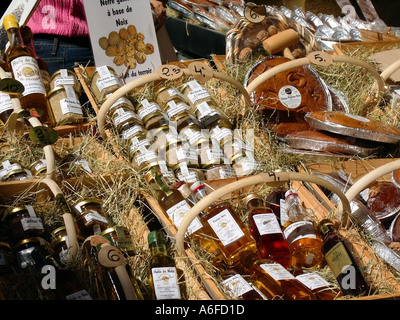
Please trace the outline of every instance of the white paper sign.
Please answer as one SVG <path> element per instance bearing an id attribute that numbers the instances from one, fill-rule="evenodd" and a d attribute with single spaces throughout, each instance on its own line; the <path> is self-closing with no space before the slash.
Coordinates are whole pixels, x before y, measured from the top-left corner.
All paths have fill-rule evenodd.
<path id="1" fill-rule="evenodd" d="M 105 65 L 113 67 L 116 72 L 123 78 L 126 83 L 136 78 L 155 72 L 156 68 L 161 65 L 161 60 L 149 0 L 84 0 L 85 11 L 88 24 L 91 42 L 96 66 L 100 66 Z"/>

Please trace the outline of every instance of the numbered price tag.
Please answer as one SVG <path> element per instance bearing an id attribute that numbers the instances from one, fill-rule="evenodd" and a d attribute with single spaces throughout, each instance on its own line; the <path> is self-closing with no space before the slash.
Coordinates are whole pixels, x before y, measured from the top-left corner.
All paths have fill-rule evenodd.
<path id="1" fill-rule="evenodd" d="M 58 141 L 58 132 L 52 128 L 43 126 L 40 126 L 36 127 L 30 128 L 29 137 L 33 142 L 38 143 L 42 145 L 51 145 Z"/>
<path id="2" fill-rule="evenodd" d="M 263 21 L 265 19 L 266 15 L 266 10 L 265 6 L 261 5 L 247 4 L 245 7 L 244 13 L 244 17 L 250 22 L 255 23 L 259 23 Z"/>
<path id="3" fill-rule="evenodd" d="M 196 80 L 201 83 L 205 83 L 206 82 L 212 78 L 214 73 L 212 68 L 210 66 L 205 63 L 201 62 L 193 62 L 189 64 L 188 69 L 190 73 L 195 79 Z"/>
<path id="4" fill-rule="evenodd" d="M 311 64 L 313 64 L 326 67 L 332 64 L 333 63 L 333 59 L 331 55 L 325 52 L 321 51 L 314 51 L 316 52 L 311 52 L 307 57 Z"/>
<path id="5" fill-rule="evenodd" d="M 156 74 L 161 78 L 167 80 L 172 80 L 180 78 L 184 73 L 182 69 L 177 66 L 173 65 L 160 65 L 156 70 Z"/>
<path id="6" fill-rule="evenodd" d="M 105 267 L 110 267 L 114 268 L 120 266 L 125 266 L 126 262 L 122 253 L 119 249 L 111 245 L 106 245 L 102 246 L 98 254 L 98 259 L 101 265 Z"/>
<path id="7" fill-rule="evenodd" d="M 0 91 L 11 95 L 18 95 L 23 93 L 25 89 L 23 84 L 20 82 L 14 79 L 10 78 L 4 78 L 0 80 Z"/>

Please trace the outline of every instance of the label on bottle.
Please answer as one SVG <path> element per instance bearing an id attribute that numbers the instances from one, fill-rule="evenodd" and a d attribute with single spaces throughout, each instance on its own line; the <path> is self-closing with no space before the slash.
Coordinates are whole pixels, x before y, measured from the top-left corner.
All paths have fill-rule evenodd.
<path id="1" fill-rule="evenodd" d="M 328 287 L 330 286 L 329 282 L 322 278 L 321 276 L 314 272 L 309 272 L 311 273 L 306 273 L 296 276 L 296 278 L 311 290 L 316 290 L 321 288 Z"/>
<path id="2" fill-rule="evenodd" d="M 265 213 L 261 214 L 256 214 L 252 217 L 258 230 L 260 235 L 282 233 L 279 223 L 274 213 Z"/>
<path id="3" fill-rule="evenodd" d="M 333 273 L 336 278 L 339 276 L 344 268 L 350 265 L 352 265 L 352 261 L 350 257 L 347 252 L 346 248 L 342 242 L 339 242 L 331 248 L 325 255 L 325 258 L 329 266 Z"/>
<path id="4" fill-rule="evenodd" d="M 252 287 L 241 275 L 237 274 L 223 281 L 222 284 L 226 289 L 231 296 L 231 297 L 235 298 L 239 297 L 253 289 Z"/>
<path id="5" fill-rule="evenodd" d="M 307 221 L 299 221 L 291 224 L 287 227 L 285 228 L 284 232 L 283 232 L 288 242 L 288 244 L 290 244 L 298 240 L 305 238 L 312 238 L 316 239 L 316 236 L 313 224 L 311 222 Z"/>
<path id="6" fill-rule="evenodd" d="M 261 264 L 260 267 L 264 270 L 275 280 L 286 280 L 295 279 L 295 277 L 286 269 L 281 265 L 277 263 L 267 263 L 265 264 Z"/>
<path id="7" fill-rule="evenodd" d="M 245 235 L 232 216 L 228 209 L 226 209 L 221 212 L 208 220 L 208 222 L 215 233 L 224 246 L 226 246 L 236 241 Z"/>
<path id="8" fill-rule="evenodd" d="M 46 95 L 46 91 L 42 80 L 39 67 L 36 59 L 32 57 L 28 56 L 22 56 L 15 59 L 11 61 L 11 66 L 13 73 L 15 79 L 19 81 L 23 84 L 25 89 L 22 95 L 26 96 L 30 94 L 39 93 Z"/>
<path id="9" fill-rule="evenodd" d="M 155 295 L 157 300 L 176 299 L 181 299 L 180 291 L 177 279 L 177 273 L 175 267 L 160 267 L 156 268 L 151 269 L 153 280 Z"/>
<path id="10" fill-rule="evenodd" d="M 184 217 L 190 210 L 191 209 L 188 203 L 184 200 L 182 200 L 177 204 L 173 206 L 167 210 L 166 211 L 171 220 L 178 229 Z M 188 234 L 190 234 L 202 228 L 202 225 L 198 217 L 195 217 L 195 218 L 191 223 L 188 228 Z"/>
<path id="11" fill-rule="evenodd" d="M 89 293 L 85 290 L 80 290 L 80 291 L 70 294 L 66 296 L 66 300 L 92 300 L 92 299 Z"/>
<path id="12" fill-rule="evenodd" d="M 12 110 L 14 109 L 13 106 L 11 98 L 8 94 L 1 92 L 0 93 L 0 113 L 2 113 L 6 111 Z"/>

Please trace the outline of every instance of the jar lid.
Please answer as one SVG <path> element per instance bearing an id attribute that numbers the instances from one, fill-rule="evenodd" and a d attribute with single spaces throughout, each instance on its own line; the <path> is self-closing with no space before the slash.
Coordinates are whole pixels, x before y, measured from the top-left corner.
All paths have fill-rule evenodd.
<path id="1" fill-rule="evenodd" d="M 252 194 L 247 195 L 244 200 L 245 205 L 247 206 L 247 205 L 250 201 L 254 199 L 258 199 L 261 200 L 261 198 L 258 194 L 254 193 L 250 193 Z"/>
<path id="2" fill-rule="evenodd" d="M 19 207 L 15 207 L 10 211 L 8 215 L 9 215 L 20 212 L 21 211 L 27 211 L 27 210 L 26 206 L 23 206 Z"/>
<path id="3" fill-rule="evenodd" d="M 102 203 L 103 202 L 99 199 L 95 198 L 88 198 L 83 200 L 82 200 L 76 203 L 74 206 L 77 210 L 81 211 L 81 206 L 83 206 L 90 203 L 95 203 L 101 205 Z"/>
<path id="4" fill-rule="evenodd" d="M 60 69 L 56 71 L 52 74 L 51 79 L 52 80 L 57 76 L 61 74 L 62 70 L 66 71 L 68 75 L 72 75 L 76 79 L 77 78 L 76 74 L 72 70 L 66 69 Z"/>
<path id="5" fill-rule="evenodd" d="M 99 68 L 101 67 L 97 67 L 90 78 L 89 82 L 90 81 L 91 83 L 94 77 L 99 71 Z M 113 69 L 111 66 L 106 65 L 103 67 L 107 67 L 108 69 L 109 70 L 115 73 L 114 67 Z"/>
<path id="6" fill-rule="evenodd" d="M 10 179 L 10 176 L 21 173 L 25 173 L 28 174 L 27 170 L 22 168 L 23 169 L 17 169 L 9 172 L 4 176 L 2 178 L 3 181 L 8 179 L 9 177 Z"/>
<path id="7" fill-rule="evenodd" d="M 54 237 L 56 237 L 56 234 L 61 231 L 64 230 L 66 230 L 66 227 L 65 226 L 61 226 L 61 227 L 55 229 L 51 232 L 51 236 Z"/>
<path id="8" fill-rule="evenodd" d="M 47 93 L 47 97 L 49 98 L 54 94 L 58 93 L 60 91 L 65 91 L 65 87 L 61 85 L 56 87 L 55 87 Z M 76 92 L 75 88 L 73 88 L 75 93 L 76 93 Z"/>
<path id="9" fill-rule="evenodd" d="M 9 249 L 11 249 L 10 243 L 9 245 L 7 242 L 0 242 L 0 247 L 5 247 Z"/>
<path id="10" fill-rule="evenodd" d="M 45 240 L 41 237 L 30 237 L 32 238 L 27 238 L 20 241 L 15 245 L 14 244 L 14 249 L 18 248 L 20 246 L 25 244 L 36 243 L 45 243 Z"/>

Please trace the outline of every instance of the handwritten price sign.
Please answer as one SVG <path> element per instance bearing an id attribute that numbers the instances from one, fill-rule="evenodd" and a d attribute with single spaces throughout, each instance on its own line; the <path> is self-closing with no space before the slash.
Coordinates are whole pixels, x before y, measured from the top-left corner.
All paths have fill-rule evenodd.
<path id="1" fill-rule="evenodd" d="M 265 6 L 261 5 L 251 5 L 249 4 L 245 6 L 244 15 L 245 18 L 250 22 L 255 23 L 259 23 L 263 21 L 265 19 L 266 15 L 266 10 Z"/>
<path id="2" fill-rule="evenodd" d="M 313 64 L 326 67 L 332 64 L 333 63 L 333 59 L 331 55 L 325 52 L 321 51 L 314 51 L 316 52 L 311 52 L 307 57 L 311 64 Z"/>
<path id="3" fill-rule="evenodd" d="M 213 69 L 208 65 L 204 63 L 200 62 L 193 62 L 189 64 L 188 69 L 190 73 L 195 79 L 196 80 L 201 83 L 205 83 L 206 82 L 213 77 Z"/>
<path id="4" fill-rule="evenodd" d="M 162 65 L 157 68 L 156 73 L 160 78 L 167 80 L 172 80 L 180 78 L 184 74 L 182 69 L 174 65 Z"/>

